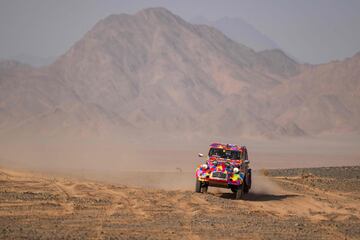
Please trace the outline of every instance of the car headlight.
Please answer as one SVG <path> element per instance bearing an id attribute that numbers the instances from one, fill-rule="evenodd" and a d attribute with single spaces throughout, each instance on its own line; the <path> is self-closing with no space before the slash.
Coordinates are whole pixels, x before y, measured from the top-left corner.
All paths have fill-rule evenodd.
<path id="1" fill-rule="evenodd" d="M 209 175 L 206 173 L 202 173 L 201 176 L 203 178 L 205 178 Z"/>
<path id="2" fill-rule="evenodd" d="M 233 170 L 234 173 L 238 173 L 239 171 L 239 170 L 236 166 Z"/>

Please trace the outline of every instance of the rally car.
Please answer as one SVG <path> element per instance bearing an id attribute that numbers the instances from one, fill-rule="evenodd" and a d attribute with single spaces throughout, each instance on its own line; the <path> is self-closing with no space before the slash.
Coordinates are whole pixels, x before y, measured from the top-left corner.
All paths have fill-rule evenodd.
<path id="1" fill-rule="evenodd" d="M 234 193 L 235 199 L 239 199 L 243 198 L 244 194 L 249 192 L 251 185 L 251 169 L 249 166 L 248 154 L 246 146 L 240 146 L 232 144 L 211 143 L 206 163 L 200 165 L 196 170 L 196 184 L 195 191 L 198 192 L 206 193 L 209 186 L 214 187 L 228 188 Z M 199 157 L 203 157 L 203 154 L 199 153 Z"/>

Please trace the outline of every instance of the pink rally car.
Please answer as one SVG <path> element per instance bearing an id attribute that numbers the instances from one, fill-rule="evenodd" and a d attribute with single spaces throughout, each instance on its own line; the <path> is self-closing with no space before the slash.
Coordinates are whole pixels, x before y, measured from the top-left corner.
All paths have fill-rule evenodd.
<path id="1" fill-rule="evenodd" d="M 241 199 L 245 193 L 248 193 L 251 187 L 251 170 L 249 167 L 249 163 L 247 150 L 245 146 L 239 146 L 231 144 L 211 143 L 206 163 L 199 166 L 196 170 L 196 192 L 201 192 L 206 193 L 209 186 L 213 187 L 230 188 L 235 195 L 235 199 Z M 199 154 L 199 157 L 203 157 L 203 154 Z"/>

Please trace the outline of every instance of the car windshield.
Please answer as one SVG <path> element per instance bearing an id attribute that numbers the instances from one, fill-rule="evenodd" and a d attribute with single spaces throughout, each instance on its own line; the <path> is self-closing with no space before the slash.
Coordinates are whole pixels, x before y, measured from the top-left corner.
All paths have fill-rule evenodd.
<path id="1" fill-rule="evenodd" d="M 228 150 L 213 148 L 212 147 L 209 151 L 209 156 L 217 156 L 221 158 L 225 158 L 230 159 L 239 160 L 243 157 L 242 156 L 241 152 L 238 151 Z"/>

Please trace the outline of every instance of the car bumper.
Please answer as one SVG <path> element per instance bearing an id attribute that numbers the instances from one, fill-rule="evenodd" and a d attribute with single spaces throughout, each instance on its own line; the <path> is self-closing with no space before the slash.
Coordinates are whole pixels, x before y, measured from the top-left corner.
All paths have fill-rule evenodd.
<path id="1" fill-rule="evenodd" d="M 203 178 L 199 177 L 198 180 L 205 183 L 209 186 L 215 187 L 228 188 L 237 187 L 241 185 L 241 181 L 233 181 L 225 179 L 221 179 L 207 178 Z"/>

